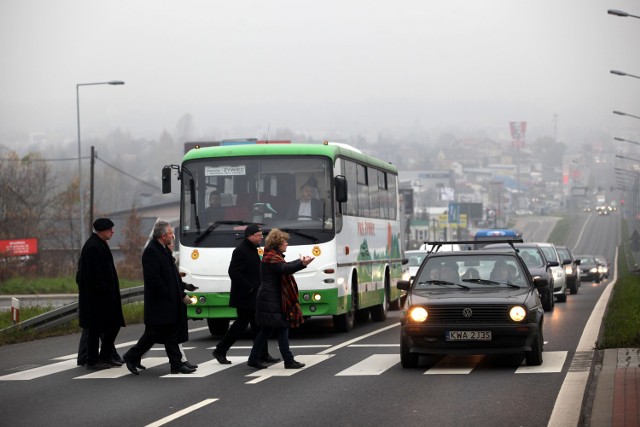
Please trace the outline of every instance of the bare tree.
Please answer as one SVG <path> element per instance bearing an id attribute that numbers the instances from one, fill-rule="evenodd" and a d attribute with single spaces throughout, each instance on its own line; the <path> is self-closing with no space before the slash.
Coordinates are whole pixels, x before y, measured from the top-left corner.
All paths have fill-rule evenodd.
<path id="1" fill-rule="evenodd" d="M 127 220 L 127 222 L 123 230 L 123 239 L 120 248 L 124 256 L 124 260 L 118 263 L 118 273 L 120 277 L 135 280 L 142 279 L 141 264 L 141 258 L 144 245 L 147 239 L 143 232 L 141 219 L 134 206 Z"/>

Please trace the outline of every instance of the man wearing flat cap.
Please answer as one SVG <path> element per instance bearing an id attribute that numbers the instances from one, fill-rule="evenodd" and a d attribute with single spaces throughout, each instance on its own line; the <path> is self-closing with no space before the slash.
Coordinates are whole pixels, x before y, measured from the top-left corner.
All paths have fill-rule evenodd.
<path id="1" fill-rule="evenodd" d="M 112 238 L 114 224 L 109 218 L 98 218 L 93 224 L 94 231 L 82 248 L 76 278 L 79 290 L 79 323 L 86 333 L 87 348 L 86 361 L 87 368 L 91 370 L 98 370 L 123 365 L 115 351 L 115 340 L 120 328 L 125 326 L 120 297 L 119 282 L 112 255 L 107 242 Z M 99 341 L 103 340 L 100 350 Z M 83 345 L 81 338 L 80 351 Z"/>
<path id="2" fill-rule="evenodd" d="M 213 353 L 214 358 L 221 364 L 228 364 L 232 363 L 225 357 L 227 352 L 250 324 L 254 340 L 260 329 L 255 322 L 255 312 L 256 296 L 260 283 L 260 268 L 261 260 L 258 252 L 258 248 L 262 240 L 263 234 L 261 227 L 257 224 L 249 224 L 244 231 L 244 238 L 238 246 L 233 251 L 228 271 L 231 281 L 230 300 L 229 305 L 236 308 L 237 318 L 217 345 Z M 260 360 L 264 363 L 275 363 L 280 360 L 269 355 L 267 343 L 261 351 Z"/>

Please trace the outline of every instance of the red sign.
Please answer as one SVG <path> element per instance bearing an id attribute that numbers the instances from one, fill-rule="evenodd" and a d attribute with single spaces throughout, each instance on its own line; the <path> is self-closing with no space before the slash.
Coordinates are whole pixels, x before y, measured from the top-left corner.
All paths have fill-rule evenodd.
<path id="1" fill-rule="evenodd" d="M 22 239 L 4 240 L 0 240 L 0 256 L 20 256 L 37 254 L 37 239 L 32 238 L 30 239 Z"/>
<path id="2" fill-rule="evenodd" d="M 512 138 L 512 143 L 513 147 L 524 147 L 525 141 L 526 128 L 527 122 L 510 122 L 510 130 Z"/>

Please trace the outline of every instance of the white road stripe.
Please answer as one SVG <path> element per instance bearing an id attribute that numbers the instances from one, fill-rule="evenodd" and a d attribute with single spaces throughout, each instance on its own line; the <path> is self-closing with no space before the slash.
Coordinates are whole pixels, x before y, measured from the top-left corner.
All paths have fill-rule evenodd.
<path id="1" fill-rule="evenodd" d="M 246 368 L 247 357 L 241 356 L 230 356 L 226 358 L 233 363 L 231 364 L 220 364 L 214 359 L 203 363 L 199 363 L 196 372 L 189 374 L 171 374 L 163 375 L 162 378 L 202 378 L 230 368 L 244 365 Z"/>
<path id="2" fill-rule="evenodd" d="M 11 374 L 0 376 L 0 381 L 15 381 L 30 380 L 76 368 L 77 364 L 76 360 L 67 360 L 60 362 L 42 366 Z"/>
<path id="3" fill-rule="evenodd" d="M 211 399 L 206 399 L 198 403 L 177 412 L 173 414 L 163 418 L 157 421 L 147 425 L 146 427 L 159 427 L 170 422 L 175 420 L 180 417 L 181 417 L 201 408 L 214 402 L 218 400 L 217 398 L 209 398 Z"/>
<path id="4" fill-rule="evenodd" d="M 124 364 L 123 366 L 92 372 L 88 374 L 76 377 L 73 379 L 113 379 L 122 377 L 128 375 L 132 375 Z M 148 369 L 164 364 L 169 370 L 168 357 L 150 357 L 142 359 L 141 364 Z M 146 370 L 140 370 L 141 374 Z"/>
<path id="5" fill-rule="evenodd" d="M 334 356 L 333 354 L 319 354 L 315 355 L 302 355 L 296 356 L 296 360 L 307 365 L 300 369 L 285 369 L 283 361 L 279 363 L 269 366 L 267 369 L 257 370 L 246 376 L 250 377 L 257 377 L 257 378 L 246 383 L 247 384 L 256 384 L 272 377 L 279 376 L 291 376 L 298 372 L 302 371 L 314 365 L 324 361 Z"/>
<path id="6" fill-rule="evenodd" d="M 380 375 L 393 366 L 400 362 L 400 358 L 399 354 L 375 354 L 360 362 L 336 374 L 336 376 L 361 376 Z"/>
<path id="7" fill-rule="evenodd" d="M 396 344 L 353 344 L 348 346 L 348 347 L 359 348 L 377 348 L 390 347 L 399 348 L 400 344 L 398 343 Z"/>
<path id="8" fill-rule="evenodd" d="M 450 356 L 445 357 L 431 368 L 424 372 L 424 375 L 466 375 L 472 372 L 477 365 L 485 356 L 480 355 L 470 356 Z"/>
<path id="9" fill-rule="evenodd" d="M 326 354 L 331 353 L 341 348 L 349 346 L 352 344 L 367 338 L 390 329 L 400 326 L 399 322 L 379 329 L 369 333 L 344 342 L 335 346 L 331 347 L 324 351 L 317 354 Z"/>
<path id="10" fill-rule="evenodd" d="M 516 374 L 535 373 L 556 373 L 561 372 L 568 353 L 567 351 L 563 351 L 549 352 L 543 351 L 542 355 L 543 357 L 543 363 L 538 366 L 533 366 L 521 365 L 515 372 Z"/>

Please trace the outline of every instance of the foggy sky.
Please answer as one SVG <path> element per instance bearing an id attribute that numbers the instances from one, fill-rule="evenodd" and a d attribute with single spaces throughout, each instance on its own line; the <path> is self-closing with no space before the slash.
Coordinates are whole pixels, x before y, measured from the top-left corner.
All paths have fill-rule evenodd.
<path id="1" fill-rule="evenodd" d="M 640 79 L 610 75 L 611 68 L 640 76 L 640 19 L 609 16 L 606 9 L 619 9 L 640 16 L 640 2 L 629 0 L 371 0 L 275 1 L 155 0 L 1 0 L 0 5 L 0 56 L 3 65 L 0 83 L 0 135 L 13 132 L 56 132 L 76 140 L 76 84 L 123 79 L 125 86 L 92 86 L 79 88 L 83 134 L 107 132 L 118 127 L 136 136 L 157 138 L 164 129 L 172 131 L 183 114 L 193 115 L 196 137 L 258 137 L 284 127 L 319 138 L 339 139 L 357 133 L 374 136 L 379 132 L 405 133 L 413 129 L 436 131 L 447 129 L 488 129 L 507 139 L 509 121 L 528 121 L 528 135 L 552 135 L 557 125 L 558 139 L 568 143 L 583 131 L 597 130 L 632 139 L 640 135 L 640 120 L 611 114 L 613 109 L 640 116 Z"/>

